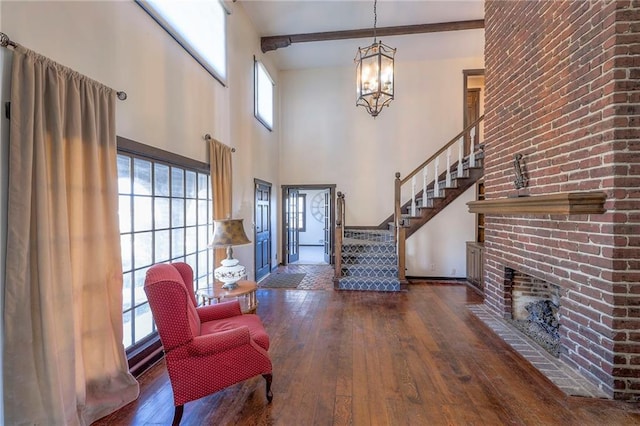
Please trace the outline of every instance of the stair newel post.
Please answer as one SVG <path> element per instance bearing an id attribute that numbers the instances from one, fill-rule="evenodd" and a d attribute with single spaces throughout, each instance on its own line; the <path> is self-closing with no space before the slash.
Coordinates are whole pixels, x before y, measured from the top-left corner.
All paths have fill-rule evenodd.
<path id="1" fill-rule="evenodd" d="M 413 217 L 417 216 L 416 215 L 416 204 L 415 200 L 416 194 L 416 180 L 415 176 L 413 176 L 411 182 L 411 210 L 410 215 Z"/>
<path id="2" fill-rule="evenodd" d="M 422 207 L 428 207 L 428 194 L 427 190 L 428 186 L 428 165 L 424 167 L 423 172 L 423 192 L 422 203 Z"/>
<path id="3" fill-rule="evenodd" d="M 398 171 L 395 175 L 394 190 L 394 233 L 396 245 L 398 242 L 398 230 L 401 224 L 401 187 L 402 183 L 400 179 L 400 174 Z"/>
<path id="4" fill-rule="evenodd" d="M 405 272 L 406 263 L 405 259 L 406 251 L 405 247 L 406 245 L 406 229 L 403 225 L 398 228 L 397 258 L 398 272 L 398 280 L 403 283 L 406 279 L 406 270 Z"/>
<path id="5" fill-rule="evenodd" d="M 457 176 L 458 178 L 462 178 L 464 176 L 463 163 L 464 140 L 464 137 L 463 137 L 459 139 L 458 144 L 458 159 L 457 172 Z"/>
<path id="6" fill-rule="evenodd" d="M 451 170 L 451 149 L 450 145 L 447 149 L 446 154 L 446 176 L 445 187 L 449 189 L 452 185 Z"/>
<path id="7" fill-rule="evenodd" d="M 336 207 L 336 214 L 335 251 L 335 278 L 336 280 L 342 275 L 341 266 L 342 257 L 341 256 L 344 233 L 344 194 L 338 190 L 337 194 Z"/>
<path id="8" fill-rule="evenodd" d="M 438 172 L 439 166 L 439 157 L 436 157 L 434 165 L 434 197 L 439 197 L 440 193 L 439 186 L 439 170 Z"/>
<path id="9" fill-rule="evenodd" d="M 474 167 L 476 166 L 475 159 L 475 135 L 476 129 L 475 127 L 470 130 L 470 152 L 471 150 L 469 157 L 469 167 Z"/>

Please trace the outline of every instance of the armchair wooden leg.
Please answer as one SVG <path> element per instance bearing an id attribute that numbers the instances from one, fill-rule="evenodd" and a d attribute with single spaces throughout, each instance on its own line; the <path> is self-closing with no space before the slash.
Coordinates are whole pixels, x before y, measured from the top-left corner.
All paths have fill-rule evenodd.
<path id="1" fill-rule="evenodd" d="M 172 426 L 179 426 L 183 413 L 184 409 L 184 405 L 180 405 L 175 407 L 174 417 L 173 419 Z"/>
<path id="2" fill-rule="evenodd" d="M 273 394 L 271 390 L 272 378 L 272 374 L 264 374 L 263 377 L 265 378 L 266 382 L 266 396 L 269 403 L 271 403 L 273 398 Z"/>

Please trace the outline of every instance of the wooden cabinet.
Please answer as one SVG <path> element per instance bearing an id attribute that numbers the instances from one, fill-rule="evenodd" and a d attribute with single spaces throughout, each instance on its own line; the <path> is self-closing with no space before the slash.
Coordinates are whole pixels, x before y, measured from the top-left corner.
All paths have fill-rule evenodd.
<path id="1" fill-rule="evenodd" d="M 477 289 L 481 292 L 483 292 L 484 286 L 483 280 L 484 262 L 484 246 L 482 243 L 474 242 L 467 242 L 466 258 L 467 262 L 467 280 Z"/>
<path id="2" fill-rule="evenodd" d="M 467 242 L 466 250 L 467 268 L 467 281 L 478 290 L 482 293 L 484 288 L 483 276 L 484 268 L 484 214 L 476 214 L 475 223 L 475 241 Z M 484 183 L 482 179 L 476 184 L 476 200 L 484 200 Z"/>

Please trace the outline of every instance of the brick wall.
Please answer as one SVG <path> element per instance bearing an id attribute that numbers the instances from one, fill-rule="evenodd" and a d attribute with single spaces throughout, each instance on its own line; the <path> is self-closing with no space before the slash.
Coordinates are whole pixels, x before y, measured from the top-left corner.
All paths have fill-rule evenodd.
<path id="1" fill-rule="evenodd" d="M 529 180 L 528 193 L 532 195 L 574 191 L 605 191 L 607 213 L 599 215 L 487 215 L 485 219 L 485 303 L 503 316 L 508 316 L 510 297 L 505 286 L 505 268 L 513 268 L 561 287 L 561 337 L 565 352 L 562 358 L 613 397 L 620 399 L 640 399 L 640 49 L 640 3 L 627 1 L 595 1 L 559 2 L 486 0 L 485 7 L 486 118 L 485 123 L 485 190 L 487 199 L 502 198 L 515 194 L 513 160 L 515 153 L 523 153 Z"/>

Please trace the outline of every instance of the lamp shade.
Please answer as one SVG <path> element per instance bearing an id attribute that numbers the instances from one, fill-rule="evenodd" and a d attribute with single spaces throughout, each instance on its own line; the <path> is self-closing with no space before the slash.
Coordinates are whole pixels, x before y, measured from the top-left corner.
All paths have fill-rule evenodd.
<path id="1" fill-rule="evenodd" d="M 209 245 L 212 247 L 227 247 L 251 243 L 245 233 L 243 223 L 243 219 L 226 219 L 222 220 L 214 220 L 214 231 Z"/>

